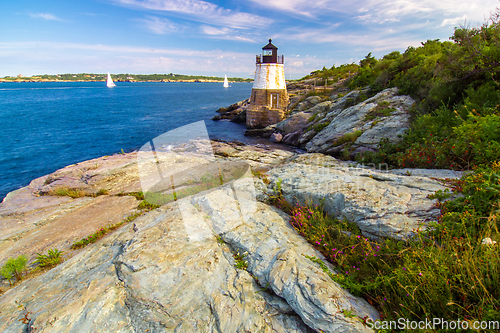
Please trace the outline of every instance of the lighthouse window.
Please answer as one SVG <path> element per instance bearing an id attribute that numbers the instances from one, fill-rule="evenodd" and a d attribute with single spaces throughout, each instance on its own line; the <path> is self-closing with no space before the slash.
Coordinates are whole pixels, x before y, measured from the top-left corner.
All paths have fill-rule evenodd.
<path id="1" fill-rule="evenodd" d="M 267 49 L 263 51 L 263 55 L 266 56 L 271 56 L 272 54 L 272 50 L 268 49 Z"/>

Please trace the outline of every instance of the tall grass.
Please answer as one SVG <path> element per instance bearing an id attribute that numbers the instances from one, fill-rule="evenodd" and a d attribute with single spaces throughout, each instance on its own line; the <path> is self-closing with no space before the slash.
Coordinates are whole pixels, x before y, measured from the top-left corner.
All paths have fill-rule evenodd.
<path id="1" fill-rule="evenodd" d="M 407 241 L 388 239 L 377 241 L 365 237 L 354 223 L 338 220 L 325 213 L 321 206 L 291 205 L 279 193 L 274 196 L 275 204 L 290 215 L 290 224 L 336 267 L 337 273 L 329 272 L 331 278 L 356 295 L 364 297 L 379 310 L 383 319 L 406 318 L 412 320 L 424 320 L 429 318 L 461 319 L 470 321 L 495 320 L 500 319 L 500 242 L 496 244 L 483 244 L 482 240 L 486 237 L 499 241 L 499 198 L 496 186 L 500 189 L 499 179 L 495 177 L 495 184 L 491 184 L 491 172 L 500 171 L 500 164 L 496 163 L 496 170 L 483 170 L 466 176 L 454 185 L 453 192 L 462 196 L 441 203 L 442 215 L 425 231 L 415 230 L 415 237 Z M 326 266 L 316 258 L 310 258 L 326 270 Z"/>

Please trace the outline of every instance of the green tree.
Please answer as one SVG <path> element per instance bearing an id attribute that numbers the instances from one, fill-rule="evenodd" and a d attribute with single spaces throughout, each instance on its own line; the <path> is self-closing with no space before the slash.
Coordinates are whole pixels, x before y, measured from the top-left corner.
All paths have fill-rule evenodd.
<path id="1" fill-rule="evenodd" d="M 15 277 L 17 280 L 21 280 L 22 274 L 26 269 L 26 264 L 28 260 L 26 256 L 21 255 L 15 258 L 9 258 L 5 264 L 0 270 L 0 274 L 6 279 L 10 280 Z"/>

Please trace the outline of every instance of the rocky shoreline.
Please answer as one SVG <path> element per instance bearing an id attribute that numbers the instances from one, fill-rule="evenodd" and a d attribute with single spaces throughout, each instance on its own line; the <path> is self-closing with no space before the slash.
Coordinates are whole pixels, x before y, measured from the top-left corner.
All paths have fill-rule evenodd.
<path id="1" fill-rule="evenodd" d="M 98 331 L 129 332 L 145 331 L 236 332 L 250 331 L 275 332 L 357 332 L 372 331 L 362 322 L 368 318 L 378 319 L 378 312 L 363 299 L 354 296 L 330 279 L 320 266 L 304 256 L 325 259 L 288 224 L 288 216 L 268 203 L 278 184 L 285 198 L 291 202 L 322 202 L 329 213 L 356 223 L 367 237 L 392 237 L 406 240 L 415 228 L 424 228 L 439 212 L 427 195 L 445 187 L 436 178 L 459 178 L 461 173 L 448 170 L 376 170 L 346 162 L 321 154 L 299 154 L 289 151 L 221 142 L 211 142 L 215 160 L 221 166 L 239 161 L 248 164 L 247 176 L 226 182 L 222 185 L 155 208 L 140 209 L 140 200 L 131 195 L 142 190 L 136 153 L 119 154 L 77 163 L 32 181 L 28 186 L 10 193 L 0 205 L 0 224 L 2 231 L 0 246 L 0 265 L 10 258 L 24 253 L 32 262 L 36 254 L 55 248 L 65 252 L 65 261 L 58 266 L 9 287 L 4 279 L 1 296 L 0 329 L 4 332 L 34 331 L 41 332 L 61 332 L 76 329 L 83 332 Z M 109 224 L 115 224 L 139 212 L 138 218 L 81 250 L 71 250 L 72 243 Z M 181 154 L 182 150 L 167 153 L 163 159 L 171 162 L 169 168 L 181 168 L 199 163 L 196 156 Z M 54 194 L 58 188 L 72 188 L 88 194 L 77 198 Z M 250 170 L 265 177 L 252 177 Z M 335 268 L 323 260 L 333 273 Z"/>
<path id="2" fill-rule="evenodd" d="M 282 143 L 299 148 L 311 153 L 321 153 L 346 159 L 354 159 L 358 154 L 377 151 L 381 139 L 393 144 L 400 141 L 404 133 L 408 130 L 411 116 L 410 111 L 415 102 L 410 96 L 399 95 L 397 87 L 386 89 L 376 94 L 372 94 L 369 89 L 349 91 L 342 87 L 340 81 L 327 93 L 318 94 L 307 97 L 312 90 L 310 84 L 289 84 L 291 100 L 287 116 L 284 120 L 277 124 L 258 129 L 246 130 L 245 135 L 267 138 L 274 143 Z M 248 105 L 248 100 L 244 100 L 225 108 L 217 109 L 218 115 L 214 116 L 212 120 L 228 119 L 233 122 L 244 123 L 246 118 L 246 109 Z"/>

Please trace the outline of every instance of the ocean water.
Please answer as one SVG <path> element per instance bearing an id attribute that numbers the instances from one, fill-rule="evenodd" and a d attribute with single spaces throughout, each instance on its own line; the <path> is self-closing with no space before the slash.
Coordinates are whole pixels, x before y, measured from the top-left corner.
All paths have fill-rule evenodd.
<path id="1" fill-rule="evenodd" d="M 126 152 L 138 149 L 146 142 L 161 134 L 178 127 L 202 120 L 205 122 L 211 139 L 233 140 L 249 143 L 256 143 L 250 138 L 244 137 L 245 125 L 223 121 L 215 122 L 211 120 L 217 109 L 248 98 L 251 93 L 252 83 L 233 83 L 229 89 L 223 88 L 222 83 L 158 83 L 154 82 L 134 83 L 126 83 L 118 82 L 115 88 L 107 88 L 104 82 L 78 82 L 60 83 L 49 82 L 45 83 L 0 83 L 0 202 L 9 191 L 28 185 L 31 180 L 52 172 L 67 165 L 102 156 L 117 153 L 123 149 Z"/>

